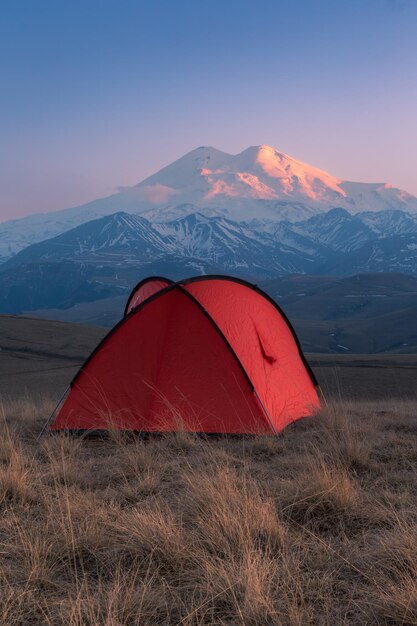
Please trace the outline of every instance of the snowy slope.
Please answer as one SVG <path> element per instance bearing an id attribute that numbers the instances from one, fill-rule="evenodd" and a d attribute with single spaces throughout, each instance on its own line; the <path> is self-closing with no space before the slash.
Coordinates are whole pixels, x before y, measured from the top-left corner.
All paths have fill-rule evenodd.
<path id="1" fill-rule="evenodd" d="M 337 206 L 345 208 L 352 213 L 363 211 L 380 211 L 394 208 L 417 212 L 417 198 L 406 192 L 383 183 L 358 183 L 341 180 L 324 171 L 297 160 L 267 145 L 249 147 L 238 155 L 230 155 L 209 147 L 201 147 L 189 153 L 169 166 L 138 184 L 135 188 L 138 198 L 162 205 L 187 203 L 200 208 L 218 208 L 234 220 L 262 218 L 288 219 L 288 215 L 282 216 L 279 209 L 286 203 L 302 205 L 317 212 Z"/>
<path id="2" fill-rule="evenodd" d="M 417 215 L 411 215 L 403 211 L 397 210 L 388 210 L 374 213 L 370 212 L 366 212 L 358 214 L 357 217 L 373 231 L 379 236 L 383 237 L 398 234 L 408 234 L 417 233 Z"/>
<path id="3" fill-rule="evenodd" d="M 300 222 L 294 225 L 293 230 L 316 242 L 318 242 L 334 250 L 345 252 L 358 249 L 368 242 L 377 239 L 377 235 L 371 227 L 361 219 L 359 215 L 352 215 L 342 208 L 336 208 L 325 213 L 314 216 L 308 220 Z M 374 215 L 380 215 L 380 213 L 375 213 Z M 386 232 L 388 234 L 388 228 Z"/>
<path id="4" fill-rule="evenodd" d="M 0 262 L 9 258 L 29 245 L 55 236 L 96 218 L 112 214 L 123 208 L 126 212 L 136 213 L 136 204 L 128 192 L 121 192 L 111 196 L 91 202 L 82 206 L 53 212 L 36 214 L 16 220 L 10 220 L 0 224 Z"/>
<path id="5" fill-rule="evenodd" d="M 158 233 L 147 220 L 139 216 L 121 212 L 90 221 L 53 238 L 29 246 L 10 259 L 2 265 L 2 270 L 30 263 L 55 261 L 93 261 L 98 262 L 105 255 L 120 256 L 125 263 L 132 254 L 136 262 L 145 261 L 150 257 L 155 258 L 173 251 L 169 239 L 165 238 Z"/>

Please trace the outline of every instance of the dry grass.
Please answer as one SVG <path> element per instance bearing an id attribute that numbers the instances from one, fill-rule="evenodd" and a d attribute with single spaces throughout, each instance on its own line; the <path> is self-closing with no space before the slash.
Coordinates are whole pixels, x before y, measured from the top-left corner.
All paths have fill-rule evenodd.
<path id="1" fill-rule="evenodd" d="M 36 442 L 42 419 L 49 412 L 48 402 L 23 401 L 3 407 L 0 428 L 0 624 L 101 625 L 109 626 L 173 624 L 191 626 L 214 624 L 233 625 L 409 625 L 417 623 L 417 561 L 416 517 L 417 408 L 412 403 L 358 404 L 334 404 L 324 415 L 292 425 L 278 438 L 203 440 L 183 433 L 145 442 L 118 436 L 104 442 L 56 435 Z"/>

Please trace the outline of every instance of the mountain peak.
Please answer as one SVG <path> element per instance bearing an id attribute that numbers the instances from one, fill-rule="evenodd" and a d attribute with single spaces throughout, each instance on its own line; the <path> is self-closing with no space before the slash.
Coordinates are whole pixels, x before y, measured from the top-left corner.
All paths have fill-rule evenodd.
<path id="1" fill-rule="evenodd" d="M 258 153 L 262 152 L 279 153 L 276 149 L 268 144 L 259 144 L 261 145 L 256 145 L 250 146 L 243 151 L 244 152 L 249 152 Z"/>
<path id="2" fill-rule="evenodd" d="M 262 144 L 258 146 L 251 146 L 235 157 L 244 168 L 256 174 L 260 180 L 274 190 L 276 199 L 285 199 L 289 196 L 292 200 L 301 201 L 307 201 L 315 203 L 330 202 L 334 203 L 335 199 L 345 197 L 346 193 L 340 186 L 341 180 L 324 171 L 302 162 L 266 144 Z"/>
<path id="3" fill-rule="evenodd" d="M 271 146 L 267 144 L 256 145 L 250 146 L 235 156 L 239 159 L 245 157 L 251 158 L 255 160 L 260 155 L 264 155 L 267 157 L 273 158 L 277 155 L 287 156 L 283 154 L 285 153 L 281 153 Z"/>
<path id="4" fill-rule="evenodd" d="M 230 218 L 240 220 L 257 218 L 280 219 L 280 209 L 282 203 L 301 204 L 316 212 L 336 206 L 342 207 L 352 213 L 367 209 L 394 208 L 409 209 L 409 205 L 417 206 L 417 200 L 398 190 L 364 183 L 348 183 L 323 170 L 298 160 L 266 143 L 249 147 L 234 156 L 210 146 L 200 146 L 135 186 L 137 212 L 148 212 L 156 207 L 163 212 L 164 207 L 188 204 L 198 209 L 214 211 Z"/>
<path id="5" fill-rule="evenodd" d="M 212 146 L 200 146 L 188 152 L 182 157 L 173 163 L 177 163 L 183 161 L 187 161 L 194 158 L 203 158 L 207 157 L 221 159 L 225 158 L 229 158 L 233 156 Z"/>

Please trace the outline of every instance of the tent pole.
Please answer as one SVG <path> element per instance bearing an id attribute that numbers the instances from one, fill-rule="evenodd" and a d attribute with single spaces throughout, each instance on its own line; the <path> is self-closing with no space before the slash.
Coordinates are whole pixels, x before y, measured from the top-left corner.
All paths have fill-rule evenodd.
<path id="1" fill-rule="evenodd" d="M 72 385 L 68 385 L 68 386 L 63 393 L 60 398 L 58 402 L 52 412 L 48 418 L 45 422 L 39 435 L 38 434 L 37 442 L 41 439 L 45 432 L 48 427 L 52 421 L 58 409 L 68 392 L 71 386 Z"/>
<path id="2" fill-rule="evenodd" d="M 255 388 L 253 388 L 253 391 L 260 405 L 264 412 L 275 435 L 279 435 L 278 434 L 267 411 L 265 406 Z"/>

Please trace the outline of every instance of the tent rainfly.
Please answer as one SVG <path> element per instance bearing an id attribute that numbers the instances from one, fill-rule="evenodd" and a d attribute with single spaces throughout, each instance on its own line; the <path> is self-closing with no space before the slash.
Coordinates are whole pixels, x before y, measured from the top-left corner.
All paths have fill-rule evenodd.
<path id="1" fill-rule="evenodd" d="M 180 430 L 203 433 L 234 434 L 275 434 L 291 422 L 314 413 L 320 408 L 317 381 L 304 356 L 293 328 L 282 310 L 270 297 L 256 286 L 237 278 L 213 275 L 197 277 L 175 282 L 159 277 L 146 278 L 135 287 L 127 302 L 124 318 L 114 327 L 92 353 L 73 379 L 67 395 L 52 417 L 49 428 L 54 431 L 103 431 L 113 429 L 140 432 L 163 432 Z"/>

